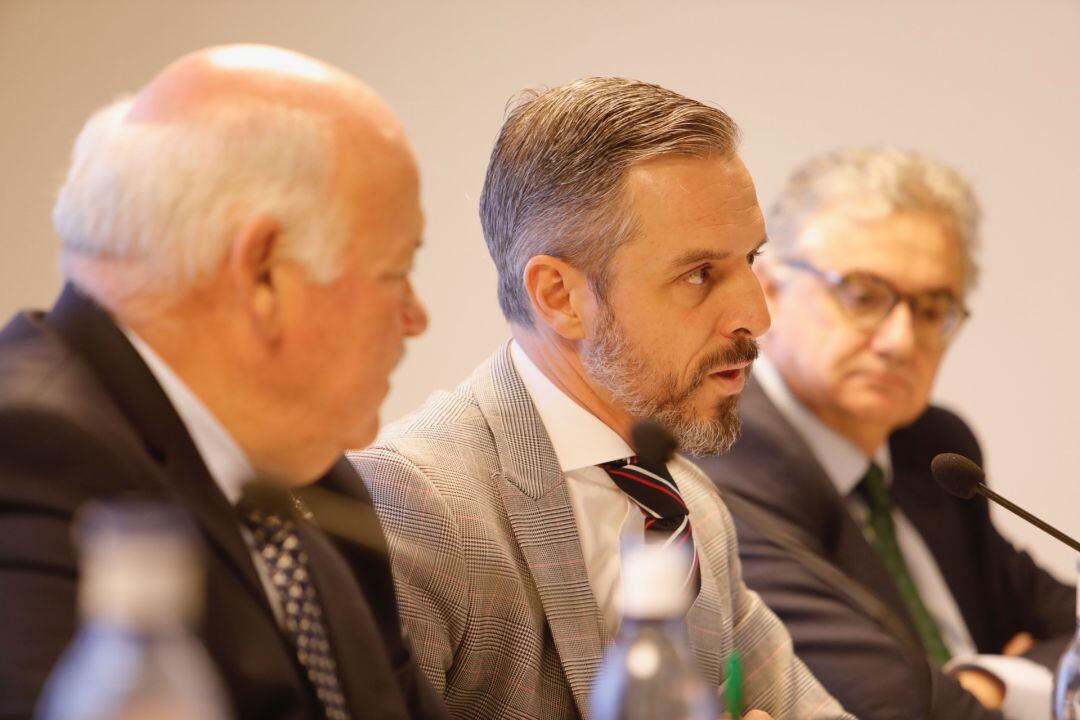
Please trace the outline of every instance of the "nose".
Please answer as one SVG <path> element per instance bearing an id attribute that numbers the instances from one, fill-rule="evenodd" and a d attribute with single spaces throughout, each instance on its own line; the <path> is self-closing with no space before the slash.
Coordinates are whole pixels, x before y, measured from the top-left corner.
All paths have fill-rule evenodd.
<path id="1" fill-rule="evenodd" d="M 877 328 L 872 338 L 872 346 L 875 351 L 884 356 L 896 358 L 905 358 L 910 356 L 915 350 L 917 343 L 914 325 L 914 318 L 908 302 L 899 302 Z"/>
<path id="2" fill-rule="evenodd" d="M 734 299 L 736 311 L 731 314 L 732 320 L 728 328 L 728 335 L 742 334 L 757 338 L 764 334 L 769 328 L 771 324 L 771 319 L 768 309 L 763 288 L 757 275 L 748 269 L 745 275 L 738 295 Z"/>
<path id="3" fill-rule="evenodd" d="M 404 328 L 406 336 L 411 337 L 419 336 L 427 329 L 428 323 L 428 317 L 426 309 L 423 303 L 410 284 L 408 291 L 408 295 L 405 301 L 403 309 L 403 318 Z"/>

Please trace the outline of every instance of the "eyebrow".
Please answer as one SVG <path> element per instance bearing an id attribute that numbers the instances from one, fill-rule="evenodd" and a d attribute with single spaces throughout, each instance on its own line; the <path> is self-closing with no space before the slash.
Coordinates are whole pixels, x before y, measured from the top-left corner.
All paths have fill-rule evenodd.
<path id="1" fill-rule="evenodd" d="M 946 285 L 941 285 L 928 288 L 912 293 L 903 291 L 896 287 L 894 283 L 886 278 L 871 271 L 864 271 L 855 270 L 841 274 L 842 277 L 862 275 L 867 276 L 892 288 L 894 291 L 906 296 L 913 297 L 940 294 L 946 294 L 961 302 L 965 299 L 962 290 L 959 295 L 951 288 Z"/>
<path id="2" fill-rule="evenodd" d="M 701 248 L 690 250 L 676 257 L 670 264 L 672 268 L 678 268 L 706 261 L 722 261 L 730 258 L 733 254 L 731 250 L 719 252 L 710 249 Z M 757 252 L 768 243 L 768 236 L 762 238 L 751 252 Z"/>

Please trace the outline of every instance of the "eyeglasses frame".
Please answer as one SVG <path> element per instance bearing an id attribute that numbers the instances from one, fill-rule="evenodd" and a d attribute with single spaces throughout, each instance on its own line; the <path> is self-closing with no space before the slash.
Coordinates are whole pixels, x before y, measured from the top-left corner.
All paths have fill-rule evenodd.
<path id="1" fill-rule="evenodd" d="M 914 303 L 922 294 L 903 293 L 886 279 L 869 272 L 846 273 L 820 268 L 803 258 L 794 257 L 781 260 L 781 265 L 806 272 L 829 285 L 838 304 L 844 312 L 854 322 L 851 312 L 835 294 L 854 274 L 867 275 L 890 289 L 896 300 L 887 311 L 869 330 L 875 330 L 890 317 L 901 302 L 906 303 L 910 310 L 914 311 Z M 959 313 L 954 325 L 951 329 L 941 335 L 936 347 L 945 347 L 949 345 L 965 322 L 971 317 L 972 313 L 958 298 L 952 298 Z"/>

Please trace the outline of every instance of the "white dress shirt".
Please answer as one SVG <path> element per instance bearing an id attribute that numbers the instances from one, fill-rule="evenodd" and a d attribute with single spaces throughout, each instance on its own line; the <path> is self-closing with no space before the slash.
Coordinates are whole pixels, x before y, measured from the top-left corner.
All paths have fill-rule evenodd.
<path id="1" fill-rule="evenodd" d="M 644 518 L 641 511 L 598 464 L 627 458 L 636 454 L 620 435 L 567 395 L 547 378 L 516 341 L 511 342 L 511 358 L 543 422 L 564 475 L 577 527 L 588 579 L 607 628 L 613 635 L 619 628 L 622 605 L 621 570 L 621 543 L 627 539 L 639 540 L 644 537 Z M 676 465 L 668 465 L 677 486 L 681 481 L 683 470 Z"/>
<path id="2" fill-rule="evenodd" d="M 1012 720 L 1045 719 L 1049 717 L 1050 697 L 1052 677 L 1048 669 L 1027 659 L 994 655 L 979 655 L 969 630 L 932 554 L 922 537 L 900 509 L 894 505 L 891 513 L 899 546 L 921 599 L 940 630 L 944 642 L 953 658 L 945 669 L 975 666 L 999 678 L 1007 686 L 1003 713 Z M 855 491 L 872 460 L 883 470 L 886 483 L 892 483 L 891 460 L 887 442 L 870 459 L 851 442 L 826 425 L 794 396 L 774 366 L 763 355 L 755 362 L 753 374 L 768 398 L 808 444 L 814 455 L 844 500 L 846 507 L 861 528 L 868 529 L 870 510 L 861 494 Z"/>
<path id="3" fill-rule="evenodd" d="M 244 486 L 255 478 L 255 472 L 244 452 L 229 432 L 175 372 L 146 342 L 130 329 L 120 328 L 151 372 L 181 419 L 211 476 L 230 504 L 235 505 L 239 502 Z M 248 546 L 264 589 L 279 623 L 283 623 L 283 611 L 263 558 L 255 549 L 253 535 L 238 519 L 237 523 Z"/>

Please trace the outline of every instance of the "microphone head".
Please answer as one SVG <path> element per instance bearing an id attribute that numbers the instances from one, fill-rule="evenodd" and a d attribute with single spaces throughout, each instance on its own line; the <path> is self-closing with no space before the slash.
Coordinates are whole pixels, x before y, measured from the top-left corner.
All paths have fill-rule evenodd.
<path id="1" fill-rule="evenodd" d="M 631 440 L 635 451 L 643 462 L 661 465 L 666 464 L 677 450 L 678 442 L 666 428 L 652 420 L 644 420 L 635 423 L 631 430 Z"/>
<path id="2" fill-rule="evenodd" d="M 975 493 L 977 487 L 985 480 L 985 474 L 981 467 L 967 457 L 954 453 L 942 453 L 934 457 L 931 463 L 932 474 L 939 485 L 952 495 L 965 499 L 970 499 Z"/>

